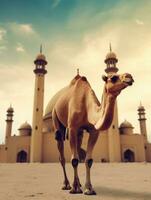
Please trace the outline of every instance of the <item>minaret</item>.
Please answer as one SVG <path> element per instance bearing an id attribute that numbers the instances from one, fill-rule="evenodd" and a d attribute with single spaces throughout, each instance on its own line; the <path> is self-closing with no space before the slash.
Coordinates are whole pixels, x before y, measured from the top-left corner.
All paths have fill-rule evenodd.
<path id="1" fill-rule="evenodd" d="M 42 45 L 40 48 L 40 53 L 36 58 L 34 62 L 35 66 L 34 72 L 35 74 L 35 87 L 34 96 L 33 115 L 32 130 L 31 143 L 30 162 L 41 162 L 42 160 L 42 124 L 43 112 L 44 94 L 44 83 L 45 75 L 47 72 L 48 71 L 44 68 L 47 64 L 46 58 L 45 57 L 42 53 Z"/>
<path id="2" fill-rule="evenodd" d="M 147 141 L 147 136 L 146 123 L 145 110 L 144 106 L 141 105 L 141 102 L 140 105 L 138 108 L 138 114 L 139 118 L 138 118 L 140 126 L 140 131 L 141 135 L 143 135 L 146 143 Z"/>
<path id="3" fill-rule="evenodd" d="M 12 130 L 13 116 L 14 111 L 11 105 L 10 106 L 7 110 L 7 116 L 6 123 L 6 127 L 5 140 L 5 144 L 7 144 L 9 136 L 10 138 L 11 136 Z"/>
<path id="4" fill-rule="evenodd" d="M 113 121 L 109 129 L 107 130 L 108 134 L 108 139 L 109 157 L 109 162 L 119 162 L 121 161 L 121 157 L 120 140 L 120 136 L 118 126 L 118 115 L 117 102 L 116 100 L 115 105 Z M 118 72 L 118 68 L 116 66 L 116 62 L 117 64 L 118 60 L 115 53 L 112 50 L 111 43 L 109 49 L 110 50 L 108 54 L 107 53 L 106 58 L 104 62 L 106 63 L 106 67 L 105 71 L 107 74 L 107 75 L 112 73 L 116 73 Z"/>

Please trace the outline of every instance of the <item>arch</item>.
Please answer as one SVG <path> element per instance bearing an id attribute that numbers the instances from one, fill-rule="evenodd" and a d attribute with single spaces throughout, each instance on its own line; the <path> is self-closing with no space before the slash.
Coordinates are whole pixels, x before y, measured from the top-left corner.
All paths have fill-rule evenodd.
<path id="1" fill-rule="evenodd" d="M 86 151 L 84 149 L 80 148 L 79 157 L 80 162 L 84 162 L 86 157 Z"/>
<path id="2" fill-rule="evenodd" d="M 25 150 L 20 150 L 22 151 L 18 152 L 17 157 L 17 162 L 19 162 L 24 163 L 22 162 L 27 162 L 27 152 L 23 151 Z"/>
<path id="3" fill-rule="evenodd" d="M 127 149 L 124 153 L 124 161 L 127 162 L 135 162 L 135 155 L 133 151 L 129 149 Z"/>

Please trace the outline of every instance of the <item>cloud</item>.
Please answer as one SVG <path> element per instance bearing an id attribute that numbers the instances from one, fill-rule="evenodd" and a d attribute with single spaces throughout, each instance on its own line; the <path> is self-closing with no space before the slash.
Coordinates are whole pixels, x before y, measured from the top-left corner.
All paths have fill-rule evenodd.
<path id="1" fill-rule="evenodd" d="M 19 27 L 20 31 L 24 32 L 28 34 L 33 34 L 34 32 L 33 28 L 31 24 L 19 24 Z"/>
<path id="2" fill-rule="evenodd" d="M 25 52 L 25 50 L 22 44 L 20 43 L 18 43 L 16 49 L 17 52 Z"/>
<path id="3" fill-rule="evenodd" d="M 135 20 L 136 24 L 141 26 L 145 24 L 144 23 L 142 20 L 137 19 Z"/>
<path id="4" fill-rule="evenodd" d="M 32 25 L 33 24 L 21 24 L 14 22 L 13 23 L 9 23 L 10 28 L 14 33 L 28 35 L 34 35 L 36 33 Z"/>
<path id="5" fill-rule="evenodd" d="M 55 8 L 60 4 L 61 0 L 53 0 L 52 6 L 50 7 Z"/>
<path id="6" fill-rule="evenodd" d="M 0 29 L 0 41 L 3 40 L 3 39 L 7 32 L 5 29 L 1 28 Z"/>

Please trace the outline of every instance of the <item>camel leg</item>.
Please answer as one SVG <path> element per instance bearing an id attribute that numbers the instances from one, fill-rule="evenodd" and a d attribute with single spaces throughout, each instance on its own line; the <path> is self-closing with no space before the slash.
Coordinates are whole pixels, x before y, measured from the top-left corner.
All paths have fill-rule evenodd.
<path id="1" fill-rule="evenodd" d="M 69 190 L 71 189 L 70 184 L 68 180 L 65 167 L 65 163 L 64 148 L 64 138 L 63 138 L 65 133 L 65 129 L 66 130 L 64 126 L 63 126 L 59 120 L 55 111 L 54 109 L 52 113 L 53 119 L 53 123 L 55 131 L 55 139 L 57 140 L 57 144 L 60 156 L 59 157 L 60 162 L 62 166 L 64 175 L 64 180 L 62 189 L 65 190 Z"/>
<path id="2" fill-rule="evenodd" d="M 78 157 L 77 142 L 77 136 L 76 132 L 70 129 L 70 144 L 72 156 L 72 160 L 71 160 L 74 171 L 74 179 L 73 183 L 72 188 L 70 191 L 70 193 L 75 194 L 82 193 L 82 191 L 80 187 L 81 186 L 80 183 L 78 175 L 78 165 L 79 161 Z"/>
<path id="3" fill-rule="evenodd" d="M 93 132 L 93 133 L 91 132 L 89 136 L 87 148 L 87 153 L 85 161 L 86 171 L 86 176 L 85 189 L 86 187 L 84 194 L 87 195 L 96 195 L 96 193 L 92 186 L 91 182 L 90 171 L 91 168 L 93 163 L 92 154 L 93 149 L 96 143 L 98 137 L 98 133 Z"/>
<path id="4" fill-rule="evenodd" d="M 64 149 L 64 142 L 62 138 L 59 140 L 57 140 L 57 144 L 59 152 L 60 153 L 59 160 L 62 166 L 64 176 L 64 180 L 62 190 L 70 190 L 71 188 L 69 181 L 67 177 L 65 166 L 65 162 Z"/>
<path id="5" fill-rule="evenodd" d="M 83 130 L 78 132 L 77 143 L 78 154 L 79 156 L 80 157 L 80 152 L 83 138 Z M 80 159 L 79 157 L 79 161 Z"/>
<path id="6" fill-rule="evenodd" d="M 83 131 L 79 131 L 78 133 L 77 142 L 77 147 L 79 162 L 80 160 L 80 155 L 79 157 L 81 148 L 83 136 Z M 80 187 L 82 186 L 80 182 L 79 177 L 78 179 Z"/>

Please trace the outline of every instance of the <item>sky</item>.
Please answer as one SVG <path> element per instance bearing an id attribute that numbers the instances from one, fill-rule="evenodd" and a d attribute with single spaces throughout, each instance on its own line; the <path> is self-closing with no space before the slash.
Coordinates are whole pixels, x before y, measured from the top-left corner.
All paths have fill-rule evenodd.
<path id="1" fill-rule="evenodd" d="M 133 75 L 135 83 L 123 91 L 118 98 L 119 124 L 126 119 L 131 122 L 134 127 L 134 133 L 140 133 L 139 127 L 137 109 L 141 101 L 146 110 L 147 128 L 149 138 L 151 141 L 151 94 L 150 90 L 151 80 L 151 20 L 151 0 L 60 0 L 0 0 L 0 97 L 0 142 L 4 142 L 6 121 L 6 111 L 11 103 L 14 110 L 14 118 L 12 134 L 18 134 L 18 127 L 27 120 L 31 125 L 32 121 L 34 82 L 35 76 L 33 72 L 34 66 L 33 62 L 39 52 L 40 45 L 43 44 L 43 50 L 48 62 L 47 68 L 48 72 L 45 77 L 45 90 L 44 111 L 52 96 L 59 90 L 68 84 L 76 74 L 76 69 L 79 68 L 80 74 L 86 76 L 99 99 L 101 98 L 104 83 L 101 79 L 102 74 L 105 74 L 104 70 L 106 66 L 104 62 L 105 57 L 109 50 L 109 43 L 111 42 L 113 51 L 115 52 L 119 61 L 117 66 L 119 69 L 119 73 L 123 73 L 127 72 Z"/>

